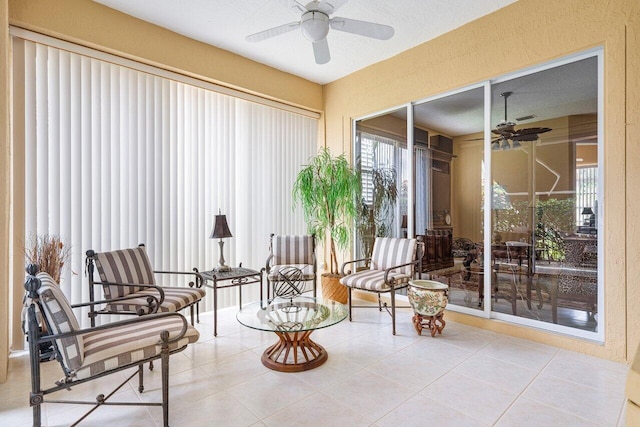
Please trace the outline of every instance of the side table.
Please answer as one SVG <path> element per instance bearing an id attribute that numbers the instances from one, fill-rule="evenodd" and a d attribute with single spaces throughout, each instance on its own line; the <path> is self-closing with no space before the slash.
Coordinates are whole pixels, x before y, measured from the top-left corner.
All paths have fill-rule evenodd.
<path id="1" fill-rule="evenodd" d="M 217 293 L 218 289 L 234 287 L 238 287 L 239 308 L 242 309 L 242 295 L 241 286 L 249 284 L 256 283 L 260 283 L 260 300 L 263 300 L 263 285 L 262 272 L 247 268 L 243 268 L 241 263 L 240 266 L 233 268 L 229 271 L 220 272 L 215 270 L 200 272 L 195 267 L 193 270 L 201 275 L 204 280 L 203 285 L 213 289 L 213 306 L 214 328 L 214 337 L 217 336 Z"/>

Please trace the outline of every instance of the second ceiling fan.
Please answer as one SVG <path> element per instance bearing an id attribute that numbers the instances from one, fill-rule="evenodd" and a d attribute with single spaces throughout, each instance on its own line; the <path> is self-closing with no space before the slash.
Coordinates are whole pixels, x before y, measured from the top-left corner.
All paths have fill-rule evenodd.
<path id="1" fill-rule="evenodd" d="M 551 131 L 551 128 L 543 127 L 535 127 L 515 130 L 516 123 L 507 120 L 507 100 L 512 94 L 512 92 L 504 92 L 500 94 L 504 98 L 505 108 L 505 113 L 504 120 L 496 125 L 496 129 L 491 130 L 493 134 L 499 135 L 499 137 L 492 141 L 492 150 L 496 150 L 501 149 L 506 150 L 510 148 L 519 148 L 522 142 L 537 140 L 539 134 Z M 508 144 L 510 139 L 513 145 Z"/>
<path id="2" fill-rule="evenodd" d="M 340 17 L 330 17 L 339 8 L 349 0 L 312 1 L 304 5 L 294 0 L 289 0 L 289 5 L 302 13 L 300 21 L 286 24 L 269 29 L 247 36 L 246 41 L 257 42 L 292 31 L 299 28 L 306 39 L 312 42 L 315 60 L 316 64 L 324 64 L 330 61 L 330 55 L 327 37 L 330 29 L 388 41 L 394 34 L 394 29 L 390 26 L 369 22 Z"/>

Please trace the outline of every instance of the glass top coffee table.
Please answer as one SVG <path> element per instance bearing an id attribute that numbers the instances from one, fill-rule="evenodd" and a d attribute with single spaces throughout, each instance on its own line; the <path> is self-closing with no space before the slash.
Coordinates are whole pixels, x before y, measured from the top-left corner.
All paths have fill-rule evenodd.
<path id="1" fill-rule="evenodd" d="M 311 333 L 316 330 L 334 325 L 345 319 L 349 312 L 345 305 L 329 300 L 324 300 L 317 298 L 298 296 L 293 298 L 277 298 L 272 300 L 253 303 L 245 306 L 238 312 L 237 319 L 242 325 L 257 330 L 273 332 L 278 336 L 279 341 L 266 349 L 263 354 L 261 360 L 264 366 L 277 371 L 286 372 L 300 372 L 318 367 L 327 360 L 328 354 L 324 348 L 310 339 Z"/>

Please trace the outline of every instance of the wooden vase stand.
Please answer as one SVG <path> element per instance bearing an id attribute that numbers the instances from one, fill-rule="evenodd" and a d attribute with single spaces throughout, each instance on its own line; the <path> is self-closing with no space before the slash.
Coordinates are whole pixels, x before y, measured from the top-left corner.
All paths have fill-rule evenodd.
<path id="1" fill-rule="evenodd" d="M 423 329 L 429 329 L 432 337 L 434 337 L 437 333 L 441 334 L 446 324 L 443 318 L 445 312 L 441 312 L 434 316 L 427 316 L 419 314 L 414 314 L 413 318 L 412 318 L 414 326 L 420 336 Z"/>

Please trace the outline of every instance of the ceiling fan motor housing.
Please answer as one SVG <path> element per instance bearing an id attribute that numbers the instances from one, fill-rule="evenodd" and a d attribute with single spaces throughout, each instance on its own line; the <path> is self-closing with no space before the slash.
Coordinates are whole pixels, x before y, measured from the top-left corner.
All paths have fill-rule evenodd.
<path id="1" fill-rule="evenodd" d="M 329 17 L 325 13 L 318 11 L 308 11 L 302 15 L 301 22 L 301 27 L 304 37 L 310 41 L 315 42 L 322 40 L 326 37 L 329 31 Z"/>

